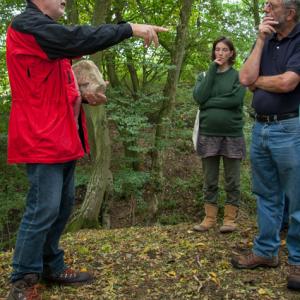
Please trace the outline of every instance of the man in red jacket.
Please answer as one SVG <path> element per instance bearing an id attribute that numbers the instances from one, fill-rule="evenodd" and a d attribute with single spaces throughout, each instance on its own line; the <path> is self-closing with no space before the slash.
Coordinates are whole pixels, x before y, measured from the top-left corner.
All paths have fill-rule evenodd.
<path id="1" fill-rule="evenodd" d="M 76 90 L 70 60 L 75 57 L 91 54 L 109 47 L 133 36 L 144 38 L 146 47 L 153 42 L 158 45 L 158 32 L 167 30 L 158 26 L 134 24 L 102 25 L 98 27 L 84 26 L 64 26 L 56 22 L 64 13 L 67 0 L 29 0 L 27 4 L 26 10 L 14 19 L 7 31 L 7 65 L 11 88 L 12 100 L 8 138 L 8 163 L 25 163 L 30 184 L 25 211 L 20 225 L 13 259 L 12 286 L 8 299 L 41 299 L 34 288 L 40 277 L 55 283 L 66 284 L 91 281 L 92 275 L 87 272 L 77 272 L 67 267 L 64 262 L 64 251 L 58 248 L 60 238 L 72 210 L 74 199 L 74 170 L 76 161 L 89 151 L 83 110 L 78 119 L 79 131 L 73 113 L 74 90 Z M 105 94 L 95 99 L 85 99 L 94 105 L 106 102 Z"/>

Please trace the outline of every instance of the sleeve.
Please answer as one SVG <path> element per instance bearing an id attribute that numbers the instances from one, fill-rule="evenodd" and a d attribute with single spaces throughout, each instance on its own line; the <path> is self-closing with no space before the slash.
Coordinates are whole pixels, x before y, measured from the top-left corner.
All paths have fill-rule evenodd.
<path id="1" fill-rule="evenodd" d="M 211 91 L 214 81 L 215 75 L 217 71 L 217 64 L 213 62 L 210 66 L 205 77 L 203 74 L 204 73 L 200 73 L 198 77 L 194 88 L 193 95 L 195 101 L 200 105 L 204 103 L 209 99 Z"/>
<path id="2" fill-rule="evenodd" d="M 246 88 L 244 87 L 239 83 L 238 76 L 237 77 L 235 82 L 233 85 L 232 91 L 229 93 L 224 94 L 217 97 L 212 97 L 208 99 L 210 100 L 206 102 L 202 105 L 202 109 L 214 108 L 229 109 L 233 109 L 239 107 L 243 104 L 243 100 L 246 92 Z"/>
<path id="3" fill-rule="evenodd" d="M 69 27 L 58 24 L 50 24 L 40 31 L 37 30 L 33 33 L 36 38 L 36 41 L 47 54 L 50 59 L 60 58 L 64 57 L 71 58 L 94 53 L 107 48 L 116 44 L 127 38 L 132 36 L 131 26 L 128 24 L 122 24 L 118 25 L 106 24 L 95 28 L 90 26 L 81 26 Z"/>
<path id="4" fill-rule="evenodd" d="M 66 58 L 73 58 L 94 53 L 114 45 L 132 36 L 132 29 L 129 23 L 113 24 L 104 24 L 97 27 L 87 26 L 89 25 L 77 26 L 66 26 L 58 23 L 46 16 L 41 14 L 31 14 L 14 19 L 13 27 L 22 32 L 33 36 L 38 44 L 47 55 L 49 59 Z"/>

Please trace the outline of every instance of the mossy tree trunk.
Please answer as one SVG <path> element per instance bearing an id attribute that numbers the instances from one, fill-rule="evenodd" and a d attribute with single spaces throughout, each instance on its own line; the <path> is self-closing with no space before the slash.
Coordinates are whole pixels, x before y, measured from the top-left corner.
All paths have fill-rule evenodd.
<path id="1" fill-rule="evenodd" d="M 87 188 L 85 199 L 79 211 L 74 216 L 67 228 L 70 231 L 75 231 L 84 228 L 96 228 L 100 227 L 100 222 L 103 227 L 110 227 L 109 204 L 110 197 L 112 190 L 112 174 L 110 170 L 111 149 L 108 125 L 106 114 L 105 105 L 101 105 L 95 107 L 84 105 L 84 109 L 86 114 L 89 137 L 89 141 L 91 149 L 92 170 L 90 179 Z M 95 26 L 104 23 L 107 12 L 111 5 L 111 0 L 95 0 L 94 13 L 91 24 Z M 102 53 L 97 53 L 92 56 L 92 59 L 98 67 L 101 65 Z"/>
<path id="2" fill-rule="evenodd" d="M 163 198 L 163 170 L 164 152 L 161 146 L 161 142 L 165 139 L 168 133 L 168 127 L 166 124 L 165 120 L 169 118 L 174 107 L 176 99 L 176 91 L 185 52 L 185 48 L 187 40 L 189 20 L 190 19 L 192 7 L 194 0 L 182 0 L 182 4 L 180 14 L 180 19 L 177 28 L 176 40 L 170 50 L 171 58 L 171 63 L 174 67 L 169 69 L 167 80 L 163 92 L 164 96 L 164 100 L 158 116 L 155 132 L 155 146 L 152 155 L 152 163 L 154 190 L 155 195 L 153 199 L 152 207 L 157 207 L 158 202 Z"/>

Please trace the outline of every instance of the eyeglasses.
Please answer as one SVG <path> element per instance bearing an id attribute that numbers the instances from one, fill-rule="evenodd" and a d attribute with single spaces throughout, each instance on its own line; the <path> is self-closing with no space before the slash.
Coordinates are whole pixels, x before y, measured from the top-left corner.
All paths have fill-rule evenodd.
<path id="1" fill-rule="evenodd" d="M 265 1 L 264 8 L 267 9 L 273 10 L 279 7 L 278 5 L 274 5 L 273 3 L 267 1 L 266 3 Z M 283 8 L 288 9 L 295 9 L 295 7 L 293 6 L 288 6 L 282 5 Z"/>
<path id="2" fill-rule="evenodd" d="M 266 3 L 265 1 L 264 8 L 267 9 L 274 10 L 274 9 L 278 7 L 279 6 L 277 6 L 272 3 L 267 1 Z"/>

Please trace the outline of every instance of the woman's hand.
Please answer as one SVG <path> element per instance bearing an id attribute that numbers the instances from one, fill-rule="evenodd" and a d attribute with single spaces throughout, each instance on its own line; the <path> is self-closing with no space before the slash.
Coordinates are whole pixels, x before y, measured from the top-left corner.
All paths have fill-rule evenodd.
<path id="1" fill-rule="evenodd" d="M 216 64 L 220 66 L 224 64 L 225 62 L 226 61 L 222 58 L 216 58 L 214 61 Z"/>

